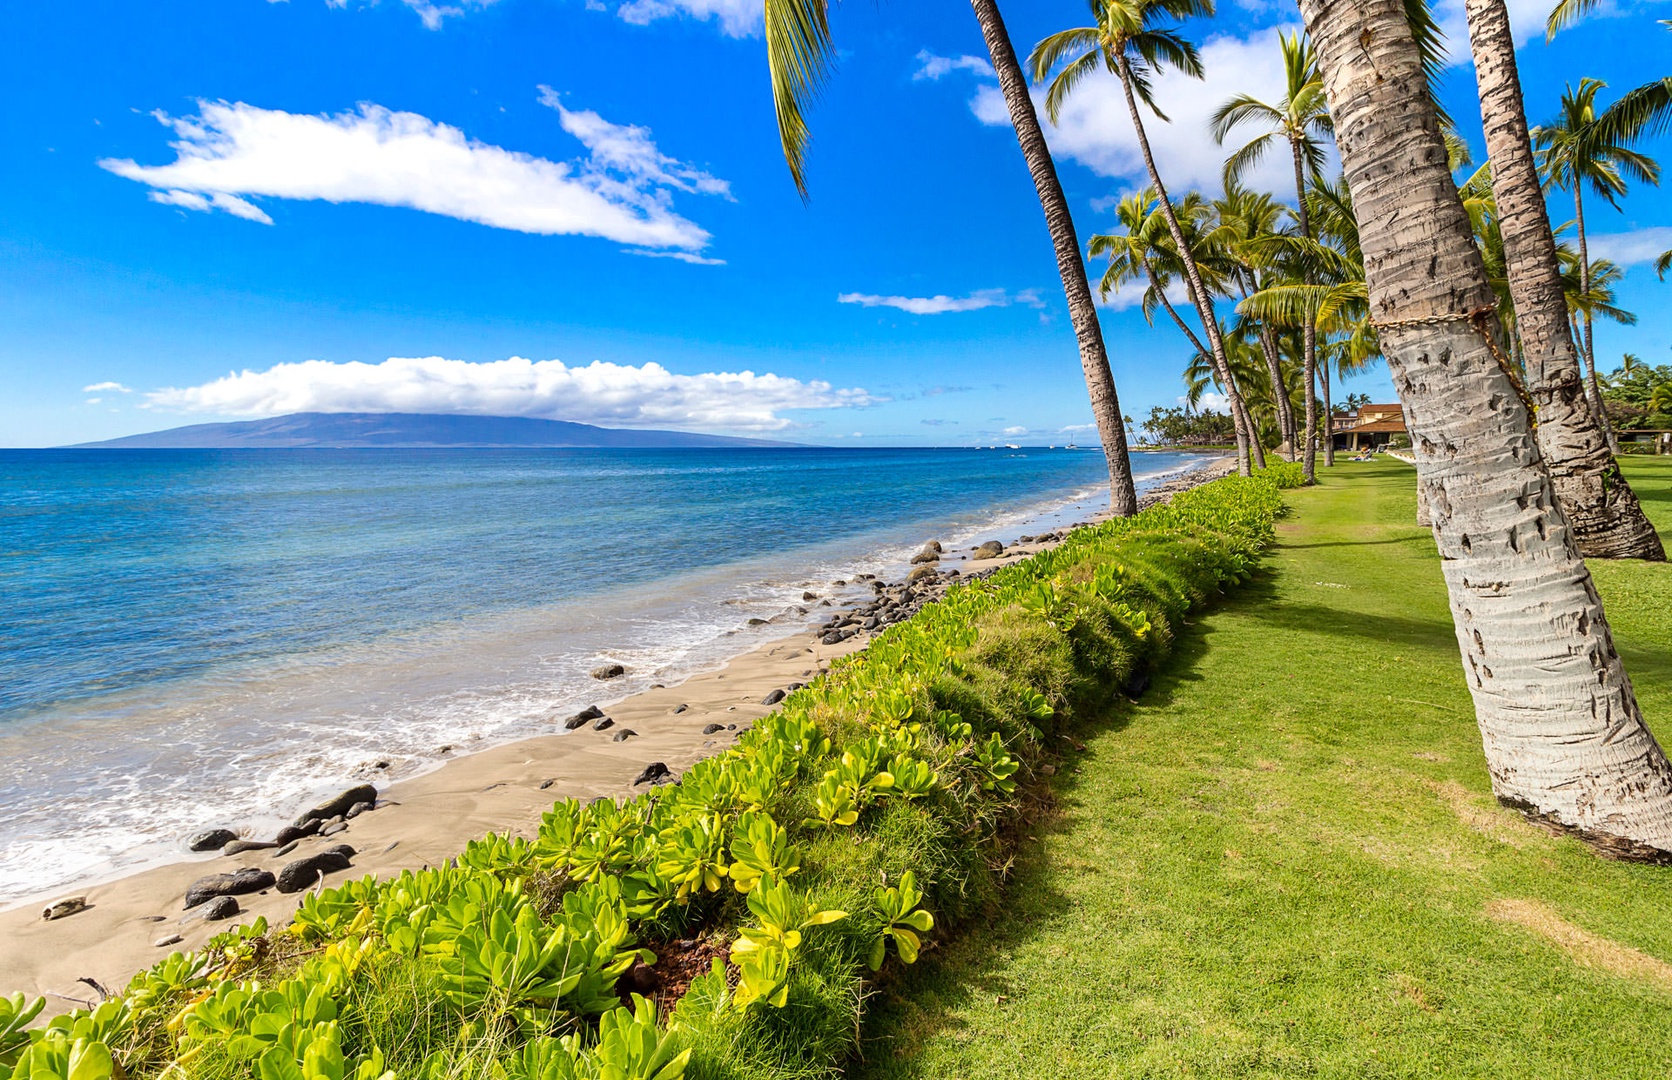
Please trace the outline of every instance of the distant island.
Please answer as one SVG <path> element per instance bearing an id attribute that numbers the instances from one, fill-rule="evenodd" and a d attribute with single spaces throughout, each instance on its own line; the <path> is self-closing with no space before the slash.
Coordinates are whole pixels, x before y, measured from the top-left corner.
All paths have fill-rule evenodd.
<path id="1" fill-rule="evenodd" d="M 361 448 L 784 448 L 797 445 L 783 442 L 662 430 L 614 429 L 579 423 L 520 417 L 387 413 L 298 413 L 261 420 L 191 425 L 74 446 L 81 449 Z"/>

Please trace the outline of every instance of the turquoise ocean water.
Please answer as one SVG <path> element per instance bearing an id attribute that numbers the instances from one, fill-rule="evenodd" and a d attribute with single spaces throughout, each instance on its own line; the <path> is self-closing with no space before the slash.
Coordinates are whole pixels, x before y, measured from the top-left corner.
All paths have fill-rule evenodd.
<path id="1" fill-rule="evenodd" d="M 809 623 L 795 609 L 807 589 L 839 599 L 865 590 L 833 584 L 863 571 L 898 578 L 921 542 L 1005 539 L 1082 519 L 1107 506 L 1103 457 L 1097 450 L 311 450 L 0 451 L 0 904 L 179 856 L 182 837 L 205 825 L 269 827 L 383 759 L 396 777 L 429 768 L 450 754 L 551 730 L 551 717 L 694 673 Z M 1152 479 L 1190 465 L 1187 455 L 1138 455 L 1139 475 Z M 587 673 L 606 658 L 628 664 L 632 674 L 602 689 Z"/>

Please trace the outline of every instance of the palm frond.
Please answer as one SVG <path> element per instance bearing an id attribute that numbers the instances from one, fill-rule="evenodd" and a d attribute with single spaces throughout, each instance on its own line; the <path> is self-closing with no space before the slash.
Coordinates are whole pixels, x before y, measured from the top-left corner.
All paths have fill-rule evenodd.
<path id="1" fill-rule="evenodd" d="M 1547 18 L 1546 27 L 1546 41 L 1550 41 L 1562 30 L 1582 19 L 1601 5 L 1602 0 L 1560 0 Z"/>
<path id="2" fill-rule="evenodd" d="M 806 152 L 811 137 L 805 114 L 829 73 L 834 52 L 829 29 L 827 0 L 765 0 L 764 9 L 768 65 L 782 150 L 799 194 L 807 199 Z"/>

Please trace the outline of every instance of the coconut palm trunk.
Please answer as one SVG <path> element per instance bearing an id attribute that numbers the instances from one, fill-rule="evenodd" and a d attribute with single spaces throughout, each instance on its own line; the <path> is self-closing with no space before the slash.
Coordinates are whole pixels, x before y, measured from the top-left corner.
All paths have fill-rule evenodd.
<path id="1" fill-rule="evenodd" d="M 1300 0 L 1300 8 L 1320 56 L 1345 171 L 1357 206 L 1372 316 L 1412 433 L 1420 483 L 1425 485 L 1468 687 L 1472 694 L 1494 791 L 1501 801 L 1578 832 L 1618 855 L 1655 858 L 1672 851 L 1672 767 L 1645 725 L 1602 608 L 1531 432 L 1531 418 L 1490 339 L 1495 299 L 1457 192 L 1403 0 Z"/>
<path id="2" fill-rule="evenodd" d="M 1609 451 L 1617 456 L 1619 447 L 1606 413 L 1595 369 L 1592 313 L 1588 309 L 1580 311 L 1584 360 L 1588 385 L 1588 401 L 1607 442 Z M 1591 290 L 1591 272 L 1581 186 L 1574 183 L 1575 220 L 1580 258 L 1579 272 L 1582 295 L 1589 297 Z"/>
<path id="3" fill-rule="evenodd" d="M 1304 478 L 1307 483 L 1315 482 L 1316 468 L 1318 410 L 1314 385 L 1318 370 L 1316 350 L 1316 320 L 1309 314 L 1302 326 L 1303 364 L 1306 398 L 1306 448 L 1303 468 Z M 1304 149 L 1298 140 L 1290 139 L 1296 188 L 1298 221 L 1305 239 L 1313 239 L 1306 197 Z M 1326 449 L 1328 456 L 1327 464 L 1333 465 L 1332 439 Z M 1305 278 L 1306 284 L 1313 284 L 1309 273 Z"/>
<path id="4" fill-rule="evenodd" d="M 1300 454 L 1299 441 L 1293 406 L 1282 373 L 1280 355 L 1273 335 L 1268 327 L 1262 326 L 1259 331 L 1262 354 L 1268 367 L 1268 377 L 1272 385 L 1279 426 L 1283 434 L 1283 440 L 1288 446 L 1287 457 L 1290 462 L 1298 460 Z"/>
<path id="5" fill-rule="evenodd" d="M 1137 501 L 1130 469 L 1128 448 L 1117 393 L 1072 218 L 1020 64 L 995 0 L 971 0 L 1005 99 L 1023 155 L 1033 179 L 1053 243 L 1071 321 L 1075 331 L 1092 409 L 1109 465 L 1112 513 L 1127 517 L 1137 512 Z"/>
<path id="6" fill-rule="evenodd" d="M 1665 559 L 1662 543 L 1616 463 L 1591 360 L 1588 316 L 1585 349 L 1592 399 L 1589 404 L 1570 329 L 1557 252 L 1531 147 L 1506 0 L 1467 0 L 1466 10 L 1492 172 L 1492 186 L 1529 394 L 1537 410 L 1535 434 L 1560 504 L 1571 525 L 1576 546 L 1583 556 Z M 1589 278 L 1588 262 L 1581 261 L 1582 284 Z M 1574 184 L 1577 212 L 1581 185 Z"/>
<path id="7" fill-rule="evenodd" d="M 1210 296 L 1205 288 L 1194 256 L 1186 242 L 1170 201 L 1170 196 L 1155 164 L 1135 95 L 1130 65 L 1123 53 L 1119 59 L 1119 75 L 1148 174 L 1159 198 L 1158 206 L 1167 225 L 1186 275 L 1188 286 L 1210 344 L 1210 354 L 1230 402 L 1238 449 L 1239 472 L 1245 476 L 1250 474 L 1250 441 L 1258 435 L 1249 430 L 1245 411 L 1240 404 L 1240 395 L 1228 362 Z"/>

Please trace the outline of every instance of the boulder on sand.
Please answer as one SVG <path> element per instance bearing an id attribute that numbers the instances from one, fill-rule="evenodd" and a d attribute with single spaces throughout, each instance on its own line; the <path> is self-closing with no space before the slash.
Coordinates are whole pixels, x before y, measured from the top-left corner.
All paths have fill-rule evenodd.
<path id="1" fill-rule="evenodd" d="M 646 783 L 653 783 L 673 775 L 664 762 L 652 762 L 644 768 L 633 782 L 634 786 Z"/>
<path id="2" fill-rule="evenodd" d="M 924 551 L 914 556 L 910 561 L 913 564 L 925 564 L 938 562 L 940 558 L 940 554 L 932 551 Z"/>
<path id="3" fill-rule="evenodd" d="M 350 857 L 334 847 L 286 864 L 280 871 L 276 880 L 277 889 L 282 893 L 295 893 L 313 886 L 323 874 L 350 868 Z"/>
<path id="4" fill-rule="evenodd" d="M 259 891 L 272 887 L 276 877 L 269 871 L 257 868 L 245 868 L 229 874 L 216 874 L 203 877 L 194 882 L 186 892 L 184 907 L 189 910 L 217 896 L 240 895 Z"/>
<path id="5" fill-rule="evenodd" d="M 231 830 L 223 828 L 216 828 L 197 834 L 188 841 L 188 850 L 195 852 L 206 852 L 221 849 L 227 844 L 238 839 L 237 834 Z"/>
<path id="6" fill-rule="evenodd" d="M 218 896 L 206 902 L 201 913 L 201 918 L 207 921 L 218 921 L 237 916 L 241 910 L 238 902 L 233 896 Z"/>
<path id="7" fill-rule="evenodd" d="M 977 547 L 970 557 L 975 560 L 982 560 L 996 558 L 1004 553 L 1004 545 L 997 541 L 988 541 Z"/>
<path id="8" fill-rule="evenodd" d="M 335 797 L 309 810 L 296 819 L 295 825 L 301 827 L 314 820 L 325 820 L 339 817 L 344 814 L 357 803 L 366 802 L 376 803 L 377 791 L 374 785 L 362 784 L 349 789 Z"/>

